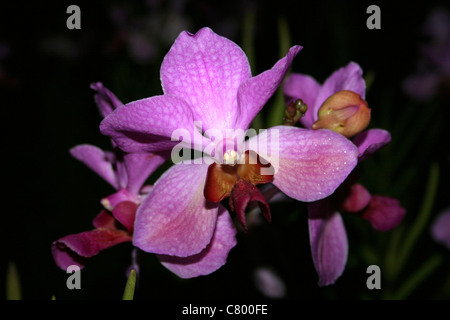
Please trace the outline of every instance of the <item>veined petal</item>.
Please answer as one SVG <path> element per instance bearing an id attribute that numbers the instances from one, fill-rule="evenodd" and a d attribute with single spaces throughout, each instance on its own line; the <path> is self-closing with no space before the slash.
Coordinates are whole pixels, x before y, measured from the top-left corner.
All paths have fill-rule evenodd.
<path id="1" fill-rule="evenodd" d="M 161 76 L 162 86 L 165 93 L 175 95 L 187 101 L 193 108 L 195 120 L 202 121 L 203 130 L 212 129 L 222 130 L 233 127 L 238 114 L 237 97 L 237 92 L 240 84 L 252 75 L 247 57 L 241 48 L 231 41 L 216 34 L 210 28 L 203 28 L 196 33 L 182 32 L 178 37 L 165 57 L 161 66 Z"/>
<path id="2" fill-rule="evenodd" d="M 105 152 L 99 148 L 95 146 L 85 144 L 76 146 L 70 149 L 70 154 L 75 158 L 83 163 L 96 173 L 116 189 L 119 189 L 119 184 L 118 177 L 114 170 L 111 162 L 108 158 Z"/>
<path id="3" fill-rule="evenodd" d="M 319 286 L 324 286 L 332 284 L 340 277 L 344 270 L 347 261 L 348 251 L 348 241 L 345 228 L 340 214 L 331 207 L 328 199 L 319 201 L 308 204 L 310 242 L 311 246 L 312 256 L 315 268 L 319 276 Z"/>
<path id="4" fill-rule="evenodd" d="M 325 81 L 316 99 L 314 108 L 318 110 L 325 100 L 332 95 L 339 91 L 343 90 L 347 90 L 352 91 L 358 94 L 363 99 L 365 99 L 365 88 L 366 88 L 364 79 L 362 76 L 362 70 L 358 64 L 351 61 L 348 65 L 337 70 Z M 318 120 L 317 112 L 314 116 L 314 121 Z"/>
<path id="5" fill-rule="evenodd" d="M 264 133 L 249 139 L 247 143 L 247 148 L 255 151 L 274 166 L 275 172 L 272 183 L 287 195 L 300 201 L 315 201 L 328 196 L 341 184 L 357 164 L 358 149 L 349 140 L 337 133 L 327 130 L 312 130 L 286 126 L 277 126 L 269 129 Z"/>
<path id="6" fill-rule="evenodd" d="M 317 118 L 318 110 L 320 105 L 316 106 L 315 103 L 317 97 L 320 91 L 321 86 L 315 79 L 308 75 L 300 74 L 296 73 L 292 73 L 285 81 L 283 87 L 283 91 L 285 98 L 286 103 L 289 104 L 291 100 L 302 99 L 304 103 L 308 106 L 308 109 L 304 116 L 300 120 L 304 127 L 310 129 L 312 125 Z"/>
<path id="7" fill-rule="evenodd" d="M 236 122 L 235 128 L 240 129 L 247 130 L 253 119 L 275 92 L 283 80 L 294 58 L 303 47 L 297 45 L 290 48 L 286 56 L 281 59 L 270 69 L 260 74 L 245 81 L 239 88 L 238 98 L 240 114 Z"/>
<path id="8" fill-rule="evenodd" d="M 227 210 L 221 205 L 219 205 L 219 214 L 217 220 L 217 224 L 215 229 L 213 238 L 206 248 L 199 253 L 195 255 L 184 258 L 174 256 L 162 255 L 157 255 L 163 265 L 168 269 L 182 278 L 190 278 L 209 274 L 217 270 L 225 264 L 230 250 L 236 245 L 236 230 L 232 220 Z"/>
<path id="9" fill-rule="evenodd" d="M 64 270 L 70 265 L 78 265 L 81 269 L 86 264 L 86 259 L 96 255 L 101 251 L 123 242 L 131 241 L 131 235 L 125 231 L 99 228 L 93 230 L 66 236 L 52 243 L 52 253 L 57 266 Z"/>
<path id="10" fill-rule="evenodd" d="M 96 91 L 94 98 L 99 110 L 103 117 L 105 117 L 111 113 L 115 109 L 123 105 L 123 103 L 109 90 L 100 82 L 96 82 L 91 84 L 90 88 Z"/>
<path id="11" fill-rule="evenodd" d="M 381 148 L 387 144 L 391 141 L 391 136 L 389 132 L 385 130 L 381 129 L 370 129 L 359 134 L 353 139 L 353 143 L 358 147 L 359 151 L 359 161 L 363 161 L 372 155 Z"/>
<path id="12" fill-rule="evenodd" d="M 185 141 L 186 147 L 191 148 L 193 142 L 197 141 L 202 142 L 202 136 L 194 126 L 194 120 L 190 105 L 185 101 L 179 97 L 168 95 L 160 95 L 132 102 L 122 107 L 117 109 L 103 120 L 100 125 L 100 131 L 104 134 L 111 137 L 118 145 L 122 149 L 126 152 L 155 152 L 169 150 L 179 142 L 170 140 L 175 131 L 176 140 L 183 135 L 183 142 L 186 138 L 190 141 Z"/>
<path id="13" fill-rule="evenodd" d="M 204 164 L 177 164 L 168 169 L 158 180 L 150 193 L 140 206 L 136 214 L 133 244 L 143 250 L 148 252 L 186 257 L 194 255 L 202 251 L 211 242 L 217 218 L 218 205 L 208 201 L 204 198 L 203 191 L 205 183 L 208 165 Z"/>

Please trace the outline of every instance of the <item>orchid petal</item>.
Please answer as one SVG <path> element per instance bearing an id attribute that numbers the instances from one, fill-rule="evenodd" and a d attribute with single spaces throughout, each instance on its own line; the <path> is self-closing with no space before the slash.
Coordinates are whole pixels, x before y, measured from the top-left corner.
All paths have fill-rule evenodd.
<path id="1" fill-rule="evenodd" d="M 318 110 L 320 105 L 316 106 L 315 102 L 319 92 L 320 92 L 321 86 L 315 79 L 308 75 L 300 74 L 296 73 L 292 73 L 285 81 L 283 86 L 283 90 L 285 98 L 286 104 L 288 104 L 293 101 L 300 99 L 307 105 L 308 109 L 305 114 L 300 120 L 304 127 L 309 129 L 312 125 L 317 119 Z"/>
<path id="2" fill-rule="evenodd" d="M 381 129 L 370 129 L 359 134 L 353 139 L 353 143 L 358 147 L 359 151 L 359 160 L 360 162 L 366 159 L 372 155 L 381 148 L 387 144 L 391 141 L 391 136 L 389 132 L 385 130 Z"/>
<path id="3" fill-rule="evenodd" d="M 436 242 L 444 244 L 449 250 L 450 248 L 450 209 L 446 209 L 438 215 L 436 219 L 433 222 L 431 228 L 431 234 L 433 238 Z"/>
<path id="4" fill-rule="evenodd" d="M 183 134 L 187 135 L 186 147 L 191 148 L 191 142 L 202 141 L 201 135 L 194 126 L 194 120 L 190 105 L 185 101 L 179 97 L 168 95 L 156 96 L 132 102 L 122 107 L 117 109 L 102 121 L 100 125 L 100 131 L 104 134 L 111 137 L 120 148 L 126 152 L 157 152 L 171 149 L 179 142 L 171 140 L 172 135 L 177 133 L 175 137 L 177 141 L 179 137 L 178 132 L 185 138 Z"/>
<path id="5" fill-rule="evenodd" d="M 362 218 L 370 222 L 373 228 L 378 231 L 387 231 L 392 229 L 401 223 L 406 213 L 405 209 L 402 207 L 397 199 L 385 196 L 373 195 L 371 199 L 367 208 L 362 214 Z"/>
<path id="6" fill-rule="evenodd" d="M 115 206 L 121 202 L 125 201 L 129 201 L 131 202 L 135 201 L 135 198 L 127 189 L 121 188 L 118 191 L 106 197 L 101 200 L 101 205 L 102 203 L 103 207 L 109 211 L 112 211 Z"/>
<path id="7" fill-rule="evenodd" d="M 163 265 L 168 269 L 182 278 L 190 278 L 209 274 L 217 270 L 225 264 L 226 262 L 229 251 L 236 245 L 236 229 L 228 212 L 222 205 L 219 205 L 219 214 L 217 220 L 217 224 L 214 232 L 214 236 L 208 246 L 199 253 L 195 255 L 184 258 L 174 256 L 162 255 L 157 255 Z"/>
<path id="8" fill-rule="evenodd" d="M 115 109 L 123 105 L 123 103 L 109 90 L 100 82 L 96 82 L 91 84 L 90 88 L 96 91 L 94 98 L 99 110 L 103 117 L 105 117 L 111 113 Z"/>
<path id="9" fill-rule="evenodd" d="M 113 168 L 112 164 L 107 155 L 104 151 L 99 148 L 95 146 L 85 144 L 73 147 L 70 151 L 71 155 L 75 158 L 83 163 L 96 173 L 116 189 L 120 188 L 118 178 Z"/>
<path id="10" fill-rule="evenodd" d="M 251 72 L 247 57 L 241 48 L 231 41 L 216 34 L 210 28 L 203 28 L 196 33 L 182 32 L 178 37 L 165 57 L 161 66 L 161 82 L 165 94 L 173 94 L 183 99 L 192 106 L 194 113 L 194 120 L 202 120 L 203 131 L 210 129 L 222 130 L 233 127 L 237 116 L 237 92 L 240 84 L 246 79 L 251 77 Z"/>
<path id="11" fill-rule="evenodd" d="M 134 202 L 128 201 L 122 201 L 116 205 L 112 211 L 112 214 L 117 221 L 121 223 L 127 230 L 131 235 L 133 232 L 135 217 L 138 206 L 139 205 Z"/>
<path id="12" fill-rule="evenodd" d="M 129 153 L 124 155 L 124 161 L 127 171 L 127 175 L 128 179 L 127 188 L 130 193 L 137 196 L 142 186 L 150 175 L 161 165 L 167 160 L 168 156 L 164 156 L 156 154 L 148 153 Z"/>
<path id="13" fill-rule="evenodd" d="M 275 172 L 272 183 L 288 196 L 301 201 L 314 201 L 329 196 L 345 179 L 357 164 L 358 151 L 355 145 L 339 134 L 328 130 L 311 130 L 287 126 L 276 126 L 267 130 L 267 139 L 265 139 L 265 133 L 251 138 L 247 143 L 247 147 L 255 151 L 274 166 Z"/>
<path id="14" fill-rule="evenodd" d="M 294 58 L 302 48 L 301 46 L 292 46 L 289 50 L 286 56 L 281 59 L 270 69 L 260 74 L 245 81 L 239 88 L 238 96 L 240 115 L 235 125 L 235 128 L 240 129 L 247 130 L 255 116 L 272 96 L 282 82 Z"/>
<path id="15" fill-rule="evenodd" d="M 319 286 L 324 286 L 332 284 L 340 277 L 344 270 L 347 261 L 348 251 L 348 241 L 345 228 L 340 214 L 331 207 L 328 198 L 320 201 L 308 204 L 309 222 L 309 230 L 312 256 L 315 268 L 319 276 Z"/>
<path id="16" fill-rule="evenodd" d="M 325 81 L 318 95 L 315 103 L 315 107 L 318 110 L 325 100 L 332 95 L 339 91 L 343 90 L 347 90 L 352 91 L 358 94 L 363 99 L 365 99 L 365 82 L 362 76 L 362 69 L 357 63 L 351 62 L 348 65 L 337 70 L 328 78 Z M 317 114 L 315 114 L 315 120 L 317 120 Z"/>
<path id="17" fill-rule="evenodd" d="M 217 217 L 218 204 L 207 201 L 203 194 L 208 165 L 204 164 L 177 164 L 168 169 L 158 180 L 154 185 L 152 191 L 142 203 L 137 211 L 135 225 L 133 241 L 134 245 L 145 251 L 160 254 L 175 255 L 181 257 L 192 256 L 202 251 L 210 242 L 213 235 Z"/>
<path id="18" fill-rule="evenodd" d="M 98 254 L 101 251 L 123 242 L 131 241 L 131 236 L 126 231 L 107 229 L 95 229 L 93 230 L 66 236 L 52 243 L 52 253 L 57 266 L 64 270 L 71 265 L 78 265 L 81 269 L 86 264 L 87 259 Z"/>
<path id="19" fill-rule="evenodd" d="M 362 185 L 358 183 L 354 183 L 344 187 L 342 185 L 336 192 L 336 197 L 343 199 L 339 201 L 339 206 L 340 210 L 354 213 L 358 212 L 362 210 L 369 204 L 371 197 L 370 192 Z M 343 190 L 341 191 L 341 187 Z"/>
<path id="20" fill-rule="evenodd" d="M 95 228 L 100 229 L 116 229 L 116 219 L 112 216 L 110 212 L 105 210 L 102 210 L 94 219 L 92 223 Z"/>

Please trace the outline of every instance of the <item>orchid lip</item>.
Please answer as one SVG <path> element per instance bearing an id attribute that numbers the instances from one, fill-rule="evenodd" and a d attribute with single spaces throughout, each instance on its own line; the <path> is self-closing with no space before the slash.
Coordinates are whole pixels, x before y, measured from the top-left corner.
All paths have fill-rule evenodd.
<path id="1" fill-rule="evenodd" d="M 224 164 L 214 163 L 209 166 L 204 191 L 204 195 L 207 200 L 215 203 L 219 203 L 229 196 L 229 204 L 232 211 L 236 212 L 238 220 L 245 231 L 247 231 L 245 216 L 245 212 L 248 205 L 252 202 L 256 202 L 260 208 L 266 220 L 270 222 L 270 209 L 266 200 L 259 190 L 256 185 L 270 182 L 273 178 L 273 174 L 269 175 L 262 174 L 262 169 L 272 166 L 270 163 L 263 164 L 259 155 L 253 151 L 247 151 L 239 157 L 243 163 L 236 163 L 238 153 L 232 150 L 224 154 L 224 160 L 230 160 L 234 164 Z"/>

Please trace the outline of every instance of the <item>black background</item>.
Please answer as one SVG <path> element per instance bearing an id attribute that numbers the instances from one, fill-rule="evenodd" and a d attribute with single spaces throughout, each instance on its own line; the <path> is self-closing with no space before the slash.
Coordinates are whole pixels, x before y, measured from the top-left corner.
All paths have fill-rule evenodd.
<path id="1" fill-rule="evenodd" d="M 51 242 L 63 236 L 91 229 L 91 220 L 101 209 L 99 200 L 113 191 L 108 185 L 69 154 L 69 149 L 77 144 L 88 143 L 109 149 L 109 140 L 98 132 L 100 119 L 89 84 L 100 80 L 123 101 L 127 102 L 161 93 L 159 82 L 159 66 L 173 39 L 159 44 L 160 53 L 151 61 L 144 63 L 134 61 L 125 47 L 120 45 L 108 50 L 118 31 L 107 12 L 111 5 L 125 3 L 120 1 L 33 2 L 27 3 L 11 2 L 0 4 L 0 40 L 9 45 L 9 54 L 0 62 L 6 75 L 0 84 L 2 181 L 0 287 L 3 288 L 8 261 L 14 261 L 19 271 L 24 299 L 49 300 L 54 294 L 57 299 L 120 299 L 125 285 L 125 270 L 130 262 L 130 244 L 123 244 L 105 251 L 91 260 L 82 274 L 82 289 L 70 291 L 65 286 L 67 275 L 55 265 L 50 252 Z M 365 72 L 375 72 L 375 79 L 367 98 L 373 111 L 373 123 L 391 131 L 407 112 L 417 113 L 406 130 L 392 138 L 399 146 L 409 138 L 409 133 L 422 127 L 421 118 L 428 113 L 425 104 L 410 108 L 411 102 L 401 91 L 401 82 L 415 70 L 419 43 L 424 40 L 419 31 L 430 9 L 447 1 L 406 2 L 294 1 L 187 1 L 182 12 L 191 21 L 192 33 L 205 25 L 241 45 L 242 23 L 246 12 L 255 11 L 255 74 L 270 68 L 278 57 L 277 18 L 284 17 L 288 23 L 293 43 L 304 47 L 292 64 L 292 70 L 312 75 L 321 82 L 333 71 L 351 61 L 357 61 Z M 210 276 L 187 280 L 180 280 L 163 268 L 152 254 L 141 255 L 141 273 L 136 295 L 137 299 L 158 298 L 264 298 L 252 283 L 252 272 L 255 266 L 263 264 L 275 265 L 288 287 L 288 296 L 292 298 L 321 299 L 368 299 L 382 296 L 365 288 L 366 272 L 356 249 L 363 243 L 352 226 L 360 226 L 349 217 L 350 256 L 347 270 L 333 287 L 317 288 L 317 277 L 311 261 L 304 209 L 289 202 L 273 210 L 299 212 L 296 218 L 287 215 L 274 219 L 271 227 L 264 225 L 248 234 L 238 233 L 238 246 L 232 250 L 225 266 Z M 427 140 L 422 136 L 417 137 L 410 157 L 426 152 L 426 159 L 411 173 L 415 176 L 407 191 L 389 190 L 392 196 L 397 196 L 409 211 L 417 210 L 424 191 L 429 165 L 434 162 L 441 164 L 441 177 L 437 200 L 434 206 L 436 212 L 448 206 L 448 134 L 444 134 L 445 120 L 441 109 L 427 126 L 441 128 L 433 138 L 433 148 L 422 151 Z M 446 271 L 440 271 L 415 293 L 414 298 L 438 298 L 435 288 Z M 81 30 L 67 30 L 66 25 L 66 7 L 76 3 L 81 9 Z M 368 30 L 366 8 L 371 4 L 378 4 L 381 10 L 381 30 Z M 60 38 L 68 40 L 74 46 L 66 57 L 48 51 L 48 39 L 58 42 Z M 425 236 L 417 251 L 417 260 L 422 259 L 421 252 L 444 251 Z M 150 11 L 142 1 L 129 4 L 135 17 Z M 387 161 L 397 153 L 390 148 L 380 160 Z M 383 114 L 382 102 L 389 100 L 389 114 Z M 396 177 L 388 176 L 385 181 L 390 182 Z"/>

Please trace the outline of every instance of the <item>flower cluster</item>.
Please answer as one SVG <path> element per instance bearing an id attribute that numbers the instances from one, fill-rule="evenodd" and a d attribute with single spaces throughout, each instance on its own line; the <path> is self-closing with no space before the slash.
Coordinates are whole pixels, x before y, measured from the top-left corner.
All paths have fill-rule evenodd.
<path id="1" fill-rule="evenodd" d="M 362 70 L 358 64 L 351 62 L 346 66 L 336 71 L 321 85 L 309 75 L 294 73 L 287 78 L 283 90 L 288 106 L 299 99 L 308 107 L 303 118 L 298 119 L 305 128 L 313 130 L 323 127 L 339 132 L 353 142 L 359 148 L 358 163 L 368 158 L 391 140 L 390 133 L 382 129 L 373 129 L 365 130 L 370 121 L 370 110 L 365 99 L 365 82 L 362 76 Z M 387 231 L 398 225 L 402 220 L 405 214 L 404 208 L 400 206 L 399 201 L 390 197 L 378 195 L 373 195 L 362 185 L 357 182 L 357 176 L 354 170 L 332 195 L 323 199 L 308 203 L 310 239 L 313 261 L 319 276 L 319 285 L 328 285 L 333 283 L 344 271 L 347 259 L 348 249 L 348 244 L 346 232 L 340 212 L 360 213 L 361 217 L 369 221 L 375 230 L 382 231 Z"/>
<path id="2" fill-rule="evenodd" d="M 364 131 L 371 113 L 364 99 L 364 87 L 359 66 L 352 64 L 334 74 L 321 86 L 310 77 L 294 74 L 288 79 L 284 88 L 288 103 L 293 99 L 303 99 L 310 110 L 303 109 L 302 128 L 292 125 L 277 126 L 249 135 L 251 122 L 282 83 L 294 59 L 302 47 L 295 45 L 271 68 L 253 77 L 246 55 L 238 45 L 204 27 L 196 33 L 181 32 L 162 62 L 160 73 L 163 94 L 124 104 L 98 82 L 91 86 L 96 92 L 96 102 L 104 118 L 100 125 L 101 133 L 111 138 L 113 152 L 106 152 L 89 145 L 76 146 L 71 152 L 74 156 L 96 172 L 116 189 L 115 193 L 101 200 L 104 209 L 94 220 L 94 230 L 61 238 L 53 243 L 52 250 L 57 265 L 62 268 L 72 264 L 84 265 L 86 259 L 115 244 L 129 241 L 140 250 L 156 254 L 165 267 L 180 277 L 189 278 L 212 273 L 225 264 L 229 252 L 236 244 L 236 234 L 240 227 L 246 232 L 246 211 L 249 204 L 256 203 L 268 222 L 272 219 L 270 207 L 261 189 L 264 185 L 274 186 L 284 194 L 296 200 L 309 203 L 311 242 L 314 261 L 321 277 L 320 284 L 330 284 L 342 273 L 347 251 L 347 241 L 341 218 L 332 199 L 346 199 L 340 204 L 352 211 L 362 211 L 362 216 L 380 230 L 390 229 L 400 221 L 404 213 L 395 199 L 370 194 L 363 186 L 353 183 L 352 172 L 356 165 L 390 140 L 389 132 L 378 129 Z M 175 163 L 157 179 L 153 186 L 145 185 L 147 178 L 170 157 Z M 184 161 L 174 161 L 182 152 Z"/>

